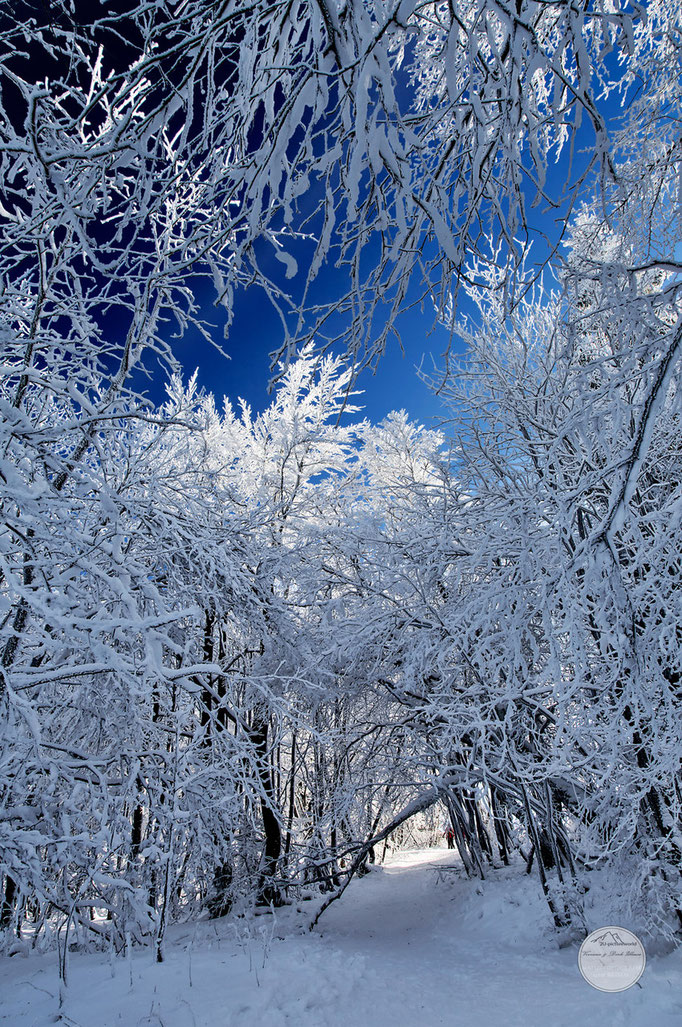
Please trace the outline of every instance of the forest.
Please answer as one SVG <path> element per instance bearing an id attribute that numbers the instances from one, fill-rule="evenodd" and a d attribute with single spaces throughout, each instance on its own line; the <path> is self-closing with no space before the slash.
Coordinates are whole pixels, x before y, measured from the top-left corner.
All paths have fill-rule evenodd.
<path id="1" fill-rule="evenodd" d="M 305 887 L 332 900 L 380 857 L 383 843 L 416 815 L 442 810 L 467 876 L 483 879 L 519 859 L 538 883 L 557 936 L 568 944 L 586 934 L 584 906 L 596 871 L 613 881 L 615 909 L 647 935 L 679 942 L 682 932 L 682 248 L 682 12 L 676 0 L 253 0 L 140 0 L 124 3 L 1 1 L 0 22 L 0 944 L 8 952 L 19 936 L 58 950 L 64 978 L 70 942 L 120 953 L 145 944 L 162 963 L 170 924 L 287 903 Z M 234 306 L 243 290 L 258 290 L 281 318 L 281 340 L 272 352 L 272 394 L 266 409 L 218 401 L 178 362 L 175 343 L 192 330 L 228 354 Z M 362 417 L 358 372 L 381 361 L 405 304 L 420 301 L 452 333 L 453 347 L 430 373 L 438 428 L 415 423 L 400 409 L 378 424 Z M 222 319 L 224 340 L 204 315 L 207 295 Z"/>

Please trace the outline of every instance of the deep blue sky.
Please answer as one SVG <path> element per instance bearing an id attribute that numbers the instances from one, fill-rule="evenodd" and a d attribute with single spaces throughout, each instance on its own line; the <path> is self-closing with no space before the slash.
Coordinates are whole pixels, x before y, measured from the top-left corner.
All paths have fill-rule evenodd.
<path id="1" fill-rule="evenodd" d="M 283 333 L 280 318 L 261 289 L 255 286 L 236 293 L 234 318 L 226 342 L 223 337 L 224 311 L 214 307 L 211 287 L 207 284 L 203 287 L 201 317 L 216 325 L 214 337 L 230 358 L 223 356 L 195 330 L 189 331 L 184 339 L 174 343 L 174 350 L 189 377 L 198 368 L 198 383 L 204 390 L 213 392 L 219 409 L 226 395 L 236 407 L 239 398 L 246 400 L 256 412 L 264 409 L 272 399 L 267 386 L 272 376 L 270 354 L 282 345 Z M 376 424 L 392 410 L 405 409 L 410 417 L 428 427 L 434 427 L 448 414 L 438 399 L 419 378 L 416 368 L 421 365 L 427 374 L 443 364 L 443 355 L 449 347 L 452 355 L 463 352 L 459 343 L 442 324 L 435 323 L 435 311 L 429 300 L 416 303 L 402 313 L 397 323 L 404 350 L 403 354 L 396 338 L 392 336 L 375 372 L 368 368 L 361 372 L 357 386 L 364 394 L 353 401 L 363 407 L 362 414 Z M 537 262 L 545 261 L 549 252 L 547 240 L 557 241 L 561 228 L 561 211 L 528 210 L 534 219 L 533 256 Z M 328 266 L 322 268 L 311 292 L 312 300 L 317 302 L 344 291 L 344 271 Z M 298 251 L 299 273 L 291 284 L 285 281 L 282 264 L 275 259 L 267 261 L 267 275 L 284 287 L 302 280 L 307 268 Z M 567 174 L 567 154 L 547 174 L 556 184 L 550 187 L 556 196 L 560 194 Z M 415 284 L 407 299 L 412 303 L 420 297 L 420 291 Z M 471 304 L 460 305 L 459 314 L 472 313 Z M 534 195 L 529 191 L 529 207 Z"/>
<path id="2" fill-rule="evenodd" d="M 214 307 L 210 288 L 207 284 L 202 298 L 202 317 L 216 324 L 215 338 L 230 358 L 223 357 L 194 330 L 173 347 L 188 376 L 197 368 L 200 387 L 214 394 L 219 408 L 225 395 L 236 405 L 239 398 L 246 400 L 256 411 L 264 409 L 271 400 L 267 387 L 272 375 L 269 354 L 281 345 L 283 334 L 279 317 L 260 288 L 254 287 L 235 296 L 235 315 L 227 341 L 223 339 L 224 312 Z M 364 394 L 353 401 L 363 407 L 362 415 L 377 423 L 392 410 L 405 409 L 411 418 L 429 427 L 437 424 L 446 413 L 437 398 L 418 377 L 415 368 L 421 364 L 428 373 L 442 363 L 442 355 L 450 345 L 453 353 L 462 352 L 445 327 L 434 323 L 435 313 L 430 303 L 425 301 L 423 310 L 416 304 L 402 314 L 398 322 L 404 353 L 395 338 L 391 338 L 375 373 L 366 368 L 359 377 L 358 386 Z M 570 168 L 568 145 L 547 175 L 547 190 L 562 203 L 559 209 L 530 208 L 535 192 L 528 181 L 527 212 L 533 233 L 533 255 L 536 261 L 543 262 L 549 254 L 548 242 L 556 243 L 568 205 L 565 189 L 568 178 L 574 181 L 585 168 L 593 140 L 590 128 L 584 123 L 578 134 L 578 144 Z M 322 268 L 310 295 L 313 302 L 344 292 L 343 271 L 328 265 Z M 285 281 L 283 265 L 275 259 L 273 250 L 265 269 L 272 280 L 284 286 L 300 284 L 306 275 L 306 250 L 297 250 L 295 242 L 293 251 L 299 263 L 299 273 L 290 284 Z M 615 125 L 624 112 L 619 97 L 613 94 L 603 106 L 610 124 Z M 415 285 L 409 299 L 415 301 L 420 294 Z M 585 182 L 583 195 L 588 196 L 592 186 Z M 589 178 L 593 184 L 596 177 L 594 168 Z M 317 196 L 310 195 L 313 206 Z"/>
<path id="3" fill-rule="evenodd" d="M 230 358 L 223 357 L 193 329 L 180 343 L 174 343 L 174 349 L 188 376 L 198 369 L 198 382 L 203 389 L 214 393 L 219 408 L 225 395 L 236 405 L 238 398 L 246 400 L 255 410 L 263 410 L 272 400 L 267 388 L 271 375 L 269 354 L 282 343 L 282 328 L 279 318 L 259 288 L 253 288 L 237 296 L 235 317 L 226 342 L 222 337 L 223 312 L 212 307 L 208 294 L 203 316 L 220 324 L 213 334 Z M 365 416 L 377 423 L 392 410 L 406 409 L 411 418 L 430 427 L 441 414 L 440 403 L 417 375 L 416 367 L 423 362 L 424 369 L 430 371 L 448 346 L 449 332 L 441 325 L 434 326 L 434 310 L 425 304 L 424 312 L 415 306 L 401 315 L 399 325 L 404 355 L 395 337 L 391 339 L 375 373 L 370 368 L 361 372 L 357 386 L 364 394 L 351 402 L 364 407 L 359 417 Z M 339 274 L 330 270 L 327 275 Z"/>

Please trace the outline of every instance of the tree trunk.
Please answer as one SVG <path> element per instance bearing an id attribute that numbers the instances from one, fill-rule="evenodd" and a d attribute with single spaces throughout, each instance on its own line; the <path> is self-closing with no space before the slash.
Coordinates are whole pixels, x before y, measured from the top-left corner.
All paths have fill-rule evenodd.
<path id="1" fill-rule="evenodd" d="M 272 777 L 268 757 L 268 720 L 262 717 L 256 717 L 249 733 L 257 755 L 256 763 L 260 779 L 261 789 L 260 803 L 264 834 L 264 844 L 257 898 L 257 904 L 280 906 L 284 901 L 276 880 L 279 868 L 279 862 L 282 850 L 282 837 L 279 817 L 277 814 Z"/>
<path id="2" fill-rule="evenodd" d="M 6 874 L 2 902 L 0 906 L 0 930 L 6 929 L 10 926 L 15 910 L 18 890 L 15 880 L 8 874 Z"/>

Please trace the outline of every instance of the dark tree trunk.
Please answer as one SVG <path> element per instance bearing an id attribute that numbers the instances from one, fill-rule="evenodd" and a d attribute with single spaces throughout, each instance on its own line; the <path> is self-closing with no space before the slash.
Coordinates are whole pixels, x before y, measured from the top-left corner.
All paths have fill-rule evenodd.
<path id="1" fill-rule="evenodd" d="M 132 818 L 131 835 L 131 853 L 134 860 L 140 855 L 143 838 L 144 809 L 140 802 L 135 807 Z"/>
<path id="2" fill-rule="evenodd" d="M 292 734 L 291 757 L 291 765 L 289 787 L 287 824 L 284 849 L 284 857 L 288 856 L 290 849 L 295 812 L 296 750 L 297 737 L 295 730 Z"/>
<path id="3" fill-rule="evenodd" d="M 276 812 L 276 805 L 271 770 L 268 758 L 268 721 L 264 718 L 255 718 L 250 733 L 252 742 L 256 751 L 258 771 L 262 790 L 260 803 L 264 834 L 264 844 L 257 898 L 257 904 L 280 906 L 284 902 L 277 880 L 280 858 L 282 851 L 282 837 L 279 817 Z"/>
<path id="4" fill-rule="evenodd" d="M 232 898 L 231 889 L 233 874 L 231 863 L 225 862 L 216 867 L 213 880 L 213 891 L 206 904 L 211 919 L 224 916 L 229 912 L 232 906 Z"/>
<path id="5" fill-rule="evenodd" d="M 491 809 L 495 833 L 501 857 L 505 866 L 509 866 L 509 854 L 507 824 L 502 814 L 503 804 L 503 798 L 498 803 L 498 793 L 496 787 L 490 786 Z"/>
<path id="6" fill-rule="evenodd" d="M 537 865 L 542 889 L 556 927 L 562 929 L 570 926 L 570 914 L 565 907 L 560 908 L 551 892 L 542 855 L 542 846 L 539 830 L 534 815 L 530 798 L 526 787 L 521 783 L 521 787 L 526 817 L 528 834 L 537 858 Z"/>
<path id="7" fill-rule="evenodd" d="M 10 875 L 6 875 L 2 901 L 0 908 L 0 929 L 5 929 L 9 927 L 15 911 L 18 891 L 16 883 Z"/>

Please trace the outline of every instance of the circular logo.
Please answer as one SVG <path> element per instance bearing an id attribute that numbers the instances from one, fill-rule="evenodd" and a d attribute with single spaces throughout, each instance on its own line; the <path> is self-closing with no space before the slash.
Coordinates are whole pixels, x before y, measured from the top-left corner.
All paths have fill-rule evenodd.
<path id="1" fill-rule="evenodd" d="M 638 937 L 630 931 L 621 927 L 609 926 L 592 932 L 583 942 L 579 950 L 578 963 L 581 974 L 590 985 L 603 992 L 619 992 L 628 989 L 638 981 L 644 971 L 646 960 L 645 950 Z"/>

